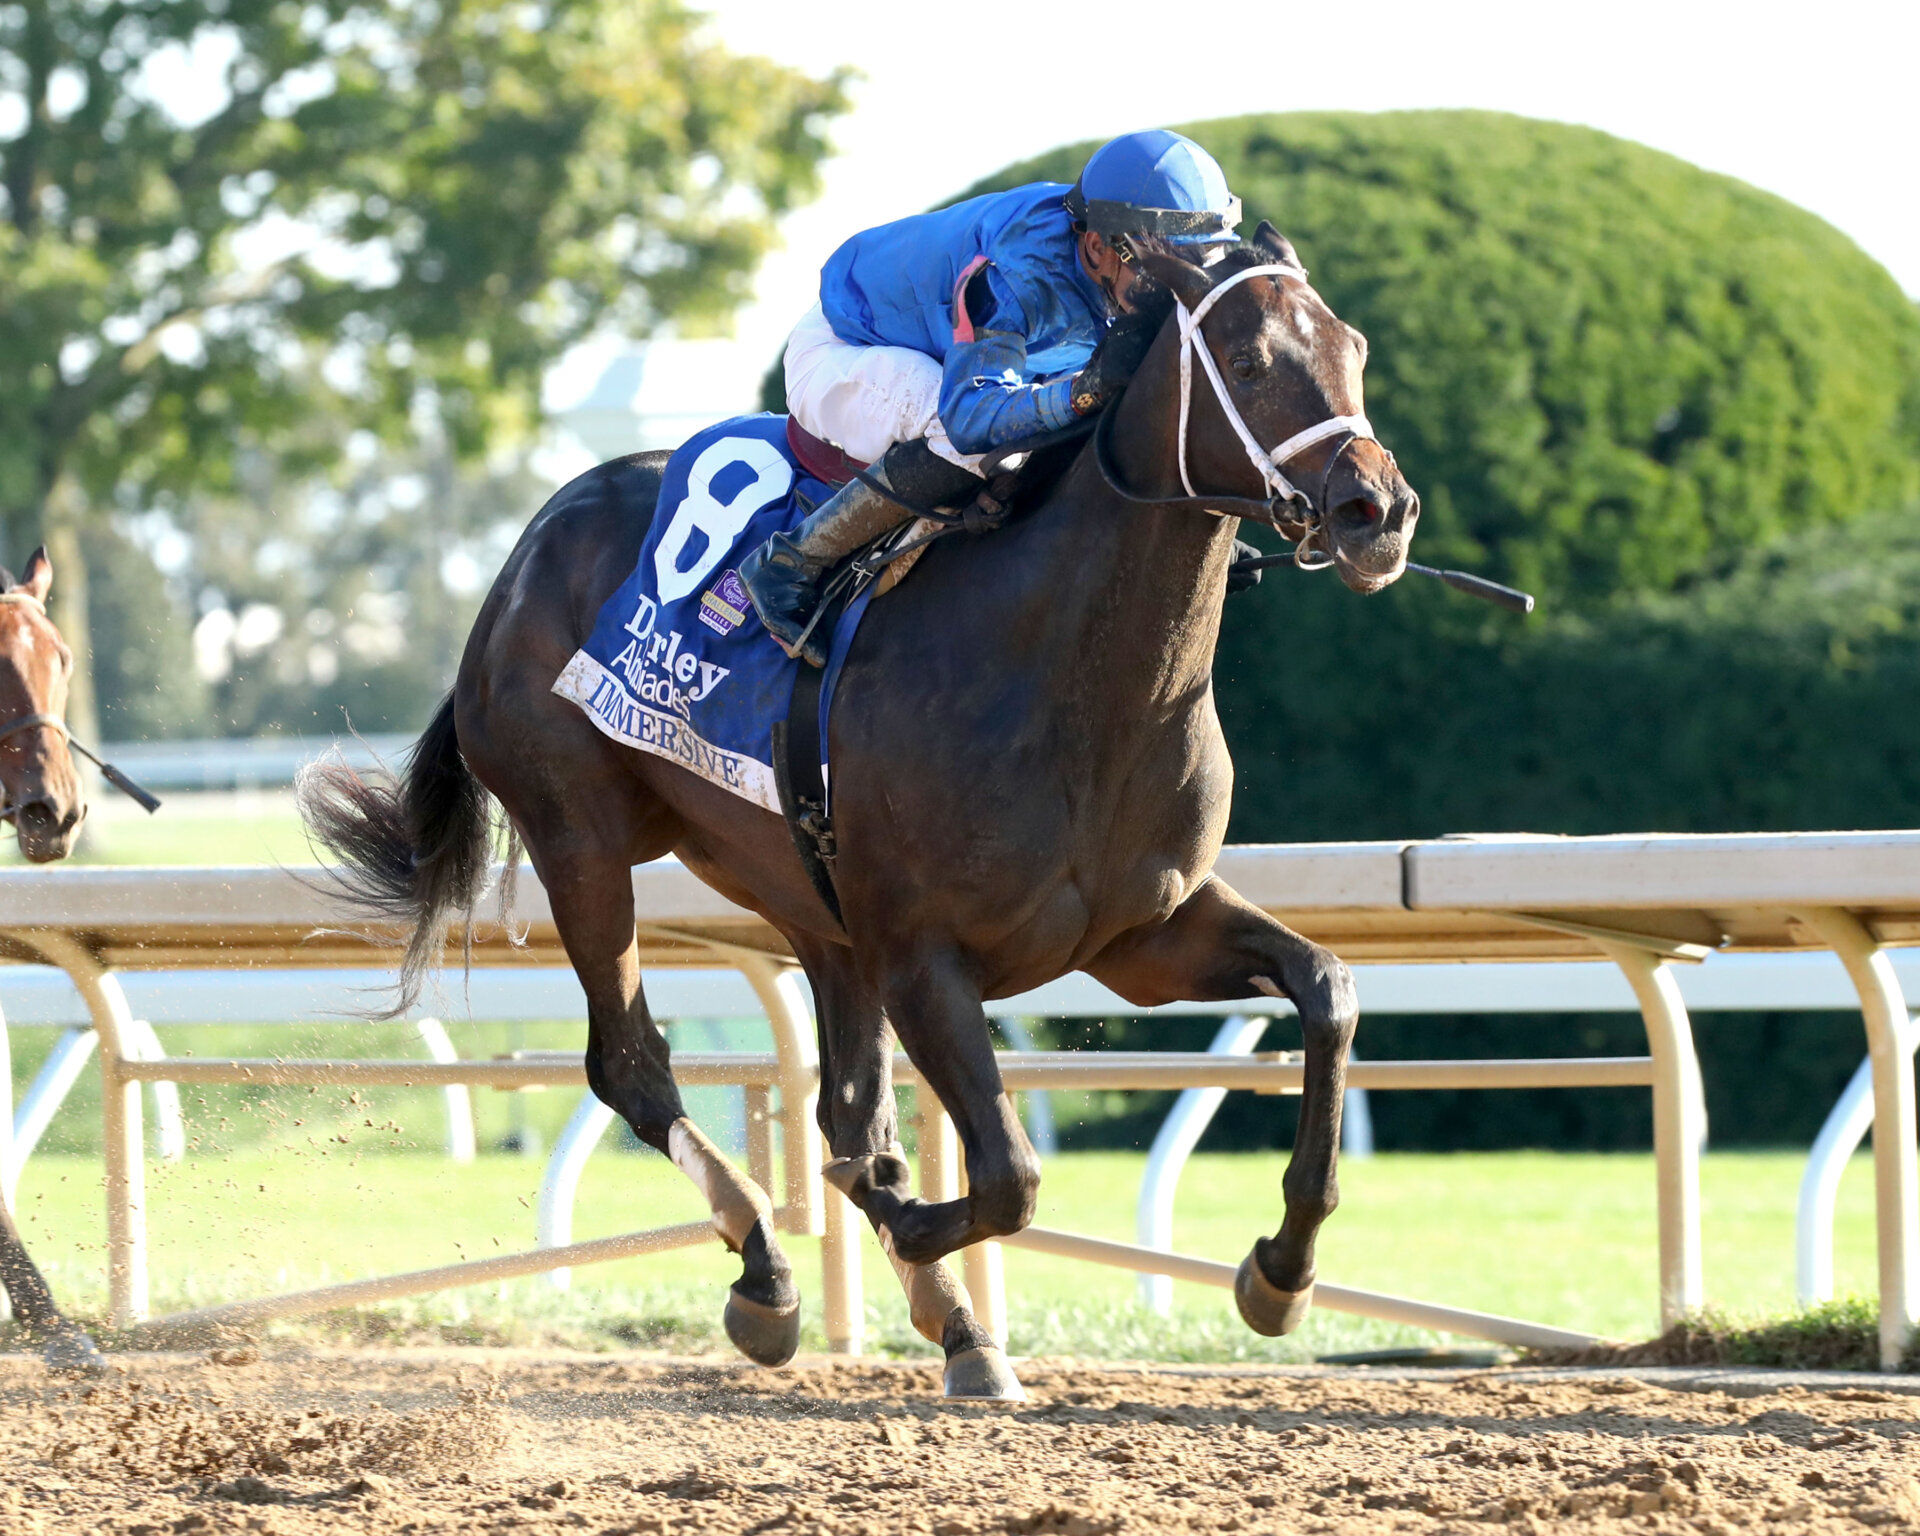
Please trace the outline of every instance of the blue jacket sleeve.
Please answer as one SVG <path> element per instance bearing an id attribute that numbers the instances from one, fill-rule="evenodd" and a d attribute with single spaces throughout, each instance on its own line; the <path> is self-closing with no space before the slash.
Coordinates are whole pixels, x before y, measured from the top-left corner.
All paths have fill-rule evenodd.
<path id="1" fill-rule="evenodd" d="M 964 453 L 981 454 L 996 446 L 1067 425 L 1075 416 L 1070 403 L 1071 378 L 1060 378 L 1048 383 L 1027 382 L 1027 338 L 1015 332 L 983 331 L 972 341 L 954 343 L 945 358 L 938 414 L 954 446 Z"/>

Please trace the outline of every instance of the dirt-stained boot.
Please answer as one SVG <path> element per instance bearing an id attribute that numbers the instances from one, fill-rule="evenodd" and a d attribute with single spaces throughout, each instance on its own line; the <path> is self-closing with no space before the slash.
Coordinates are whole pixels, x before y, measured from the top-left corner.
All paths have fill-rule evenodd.
<path id="1" fill-rule="evenodd" d="M 740 563 L 739 577 L 769 633 L 787 654 L 816 667 L 824 667 L 830 635 L 818 629 L 800 641 L 819 603 L 821 583 L 838 562 L 905 520 L 900 507 L 857 479 L 847 483 L 791 532 L 777 533 Z M 884 466 L 871 472 L 884 483 Z"/>
<path id="2" fill-rule="evenodd" d="M 824 669 L 831 635 L 820 628 L 806 635 L 807 626 L 819 604 L 821 583 L 836 564 L 909 518 L 902 508 L 857 479 L 846 484 L 795 529 L 775 535 L 739 565 L 740 579 L 769 633 L 788 655 Z M 969 471 L 937 457 L 921 440 L 893 446 L 869 472 L 874 479 L 921 505 L 942 505 L 976 494 L 983 482 Z"/>

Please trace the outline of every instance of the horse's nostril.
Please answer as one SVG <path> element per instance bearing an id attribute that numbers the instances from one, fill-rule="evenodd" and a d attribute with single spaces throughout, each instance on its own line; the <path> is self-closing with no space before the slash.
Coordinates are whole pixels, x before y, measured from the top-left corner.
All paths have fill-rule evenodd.
<path id="1" fill-rule="evenodd" d="M 1370 499 L 1362 497 L 1350 499 L 1339 507 L 1340 513 L 1352 521 L 1364 524 L 1371 524 L 1380 521 L 1385 515 L 1384 509 Z"/>

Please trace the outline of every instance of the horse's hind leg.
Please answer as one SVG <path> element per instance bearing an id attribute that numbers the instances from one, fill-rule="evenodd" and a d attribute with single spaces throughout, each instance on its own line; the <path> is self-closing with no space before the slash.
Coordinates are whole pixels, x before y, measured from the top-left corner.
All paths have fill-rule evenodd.
<path id="1" fill-rule="evenodd" d="M 998 1345 L 975 1318 L 969 1293 L 944 1258 L 915 1265 L 897 1253 L 887 1217 L 908 1203 L 908 1169 L 898 1141 L 891 1068 L 891 1033 L 879 1001 L 858 977 L 848 949 L 801 938 L 794 943 L 813 987 L 818 1012 L 822 1082 L 817 1116 L 832 1157 L 823 1175 L 869 1217 L 905 1291 L 914 1328 L 945 1352 L 944 1391 L 949 1398 L 1019 1400 L 1025 1395 Z"/>
<path id="2" fill-rule="evenodd" d="M 1169 1002 L 1244 999 L 1260 994 L 1286 997 L 1296 1004 L 1305 1044 L 1304 1080 L 1294 1147 L 1284 1178 L 1285 1217 L 1276 1237 L 1259 1239 L 1237 1275 L 1235 1294 L 1242 1317 L 1255 1331 L 1271 1336 L 1289 1332 L 1305 1318 L 1313 1295 L 1315 1235 L 1338 1203 L 1336 1168 L 1347 1061 L 1358 1017 L 1355 992 L 1348 968 L 1328 951 L 1291 931 L 1214 878 L 1202 885 L 1166 921 L 1122 936 L 1085 969 L 1136 1005 L 1152 1007 Z"/>
<path id="3" fill-rule="evenodd" d="M 670 1067 L 668 1045 L 651 1017 L 642 991 L 630 866 L 665 849 L 646 850 L 650 839 L 617 837 L 623 808 L 644 823 L 650 805 L 634 803 L 646 793 L 631 780 L 589 787 L 604 790 L 591 818 L 582 815 L 563 827 L 519 824 L 551 904 L 556 926 L 588 998 L 589 1020 L 586 1071 L 593 1093 L 625 1119 L 639 1138 L 667 1155 L 707 1198 L 717 1234 L 743 1260 L 743 1275 L 731 1287 L 723 1319 L 729 1337 L 746 1356 L 763 1365 L 782 1365 L 796 1353 L 799 1335 L 799 1295 L 774 1232 L 771 1202 L 687 1119 Z"/>
<path id="4" fill-rule="evenodd" d="M 5 1202 L 0 1197 L 0 1277 L 20 1326 L 41 1341 L 42 1358 L 50 1369 L 61 1372 L 91 1375 L 103 1374 L 107 1365 L 90 1336 L 61 1313 L 47 1285 L 32 1261 Z"/>

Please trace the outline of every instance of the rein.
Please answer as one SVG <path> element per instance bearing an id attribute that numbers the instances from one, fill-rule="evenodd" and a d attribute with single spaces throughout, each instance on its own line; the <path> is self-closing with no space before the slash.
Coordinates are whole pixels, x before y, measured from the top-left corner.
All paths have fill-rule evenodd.
<path id="1" fill-rule="evenodd" d="M 1324 535 L 1327 489 L 1333 468 L 1353 441 L 1377 440 L 1365 415 L 1336 415 L 1294 434 L 1271 450 L 1263 449 L 1234 405 L 1202 333 L 1201 324 L 1220 298 L 1238 284 L 1257 276 L 1291 277 L 1305 282 L 1306 272 L 1291 264 L 1269 264 L 1244 269 L 1213 288 L 1193 310 L 1177 305 L 1180 334 L 1180 409 L 1178 435 L 1178 467 L 1186 498 L 1139 496 L 1124 484 L 1112 456 L 1115 410 L 1107 407 L 1096 424 L 1093 444 L 1095 463 L 1109 492 L 1134 505 L 1195 510 L 1262 522 L 1295 541 L 1291 552 L 1239 562 L 1235 568 L 1253 571 L 1288 562 L 1303 570 L 1326 569 L 1334 563 L 1330 552 L 1318 544 Z M 1196 493 L 1187 466 L 1187 447 L 1191 418 L 1193 358 L 1196 353 L 1221 409 L 1270 495 L 1266 499 Z M 1522 614 L 1531 613 L 1536 603 L 1532 595 L 1469 573 L 1437 569 L 1408 561 L 1406 569 L 1437 579 L 1456 590 Z M 1283 466 L 1306 449 L 1335 436 L 1343 438 L 1323 466 L 1317 495 L 1309 497 L 1286 476 Z"/>
<path id="2" fill-rule="evenodd" d="M 93 763 L 110 783 L 133 799 L 151 814 L 159 808 L 160 800 L 135 781 L 73 737 L 61 717 L 43 711 L 18 715 L 0 723 L 0 743 L 28 730 L 46 729 L 56 733 L 69 747 Z M 14 604 L 31 607 L 45 616 L 45 603 L 26 592 L 0 592 L 0 604 Z M 12 821 L 18 808 L 9 804 L 0 807 L 0 822 Z"/>

